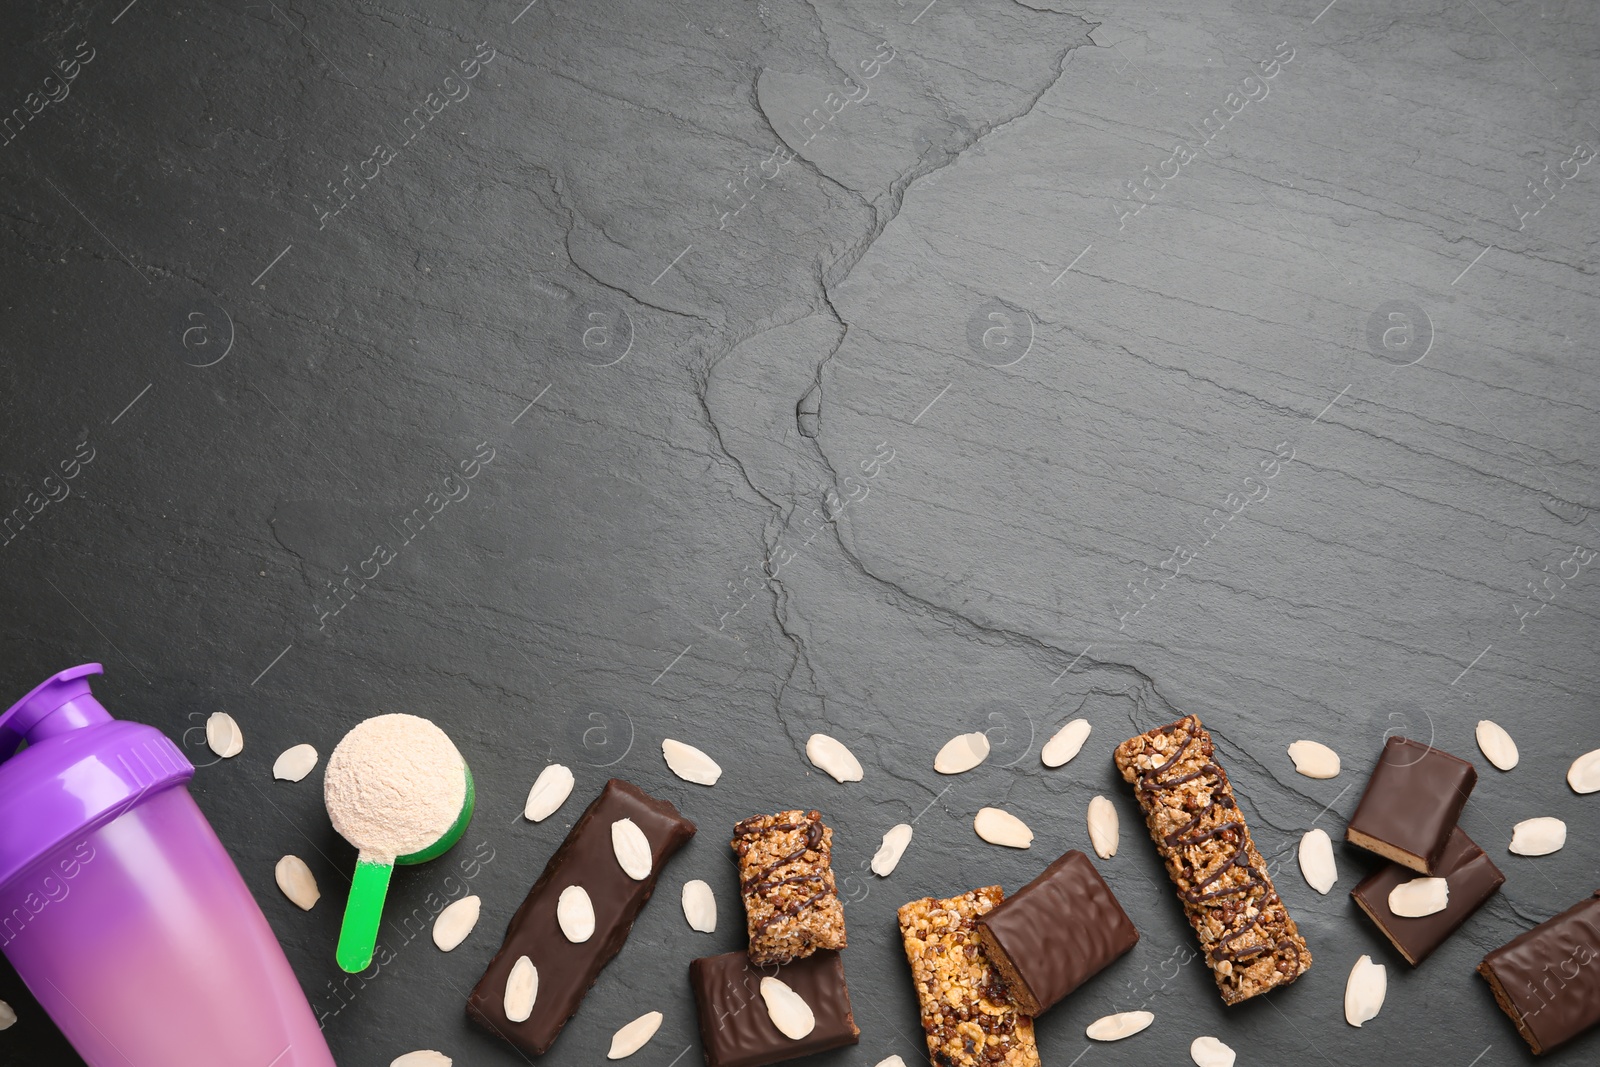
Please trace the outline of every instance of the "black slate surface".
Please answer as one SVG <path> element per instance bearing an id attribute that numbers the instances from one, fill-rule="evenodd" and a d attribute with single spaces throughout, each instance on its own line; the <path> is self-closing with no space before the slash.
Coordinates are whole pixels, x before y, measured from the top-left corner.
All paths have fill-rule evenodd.
<path id="1" fill-rule="evenodd" d="M 727 828 L 754 812 L 816 805 L 831 821 L 851 939 L 845 958 L 863 1041 L 815 1062 L 856 1067 L 924 1056 L 893 912 L 905 900 L 997 881 L 1014 890 L 1067 847 L 1087 848 L 1086 801 L 1107 794 L 1122 814 L 1121 852 L 1099 865 L 1143 935 L 1137 948 L 1039 1023 L 1047 1065 L 1184 1062 L 1194 1036 L 1218 1035 L 1250 1063 L 1497 1065 L 1532 1061 L 1472 968 L 1484 952 L 1595 890 L 1598 809 L 1562 781 L 1572 757 L 1600 744 L 1596 696 L 1595 451 L 1596 13 L 1581 1 L 1142 3 L 1092 10 L 1057 0 L 650 3 L 95 3 L 9 5 L 0 68 L 3 472 L 3 679 L 14 698 L 55 669 L 98 658 L 108 707 L 169 731 L 201 767 L 193 788 L 278 932 L 341 1065 L 373 1065 L 427 1047 L 474 1066 L 522 1061 L 465 1021 L 461 1006 L 526 888 L 606 775 L 671 799 L 702 828 L 548 1060 L 595 1062 L 618 1026 L 653 1007 L 667 1020 L 635 1063 L 668 1067 L 698 1058 L 686 962 L 743 943 Z M 1317 961 L 1296 985 L 1230 1011 L 1217 998 L 1108 753 L 1121 738 L 1192 711 L 1215 731 L 1251 824 Z M 1312 823 L 1339 835 L 1385 735 L 1401 732 L 1476 761 L 1482 778 L 1462 822 L 1508 874 L 1503 892 L 1414 973 L 1347 900 L 1371 859 L 1339 845 L 1340 884 L 1321 898 L 1300 879 L 1293 848 Z M 387 710 L 426 714 L 452 733 L 477 775 L 479 814 L 453 854 L 395 878 L 384 969 L 346 980 L 331 958 L 351 850 L 327 825 L 319 781 L 274 782 L 272 759 L 299 741 L 328 753 L 351 724 Z M 10 970 L 0 964 L 0 994 L 21 1017 L 0 1039 L 3 1063 L 79 1063 Z M 1344 977 L 1362 952 L 1389 966 L 1389 1001 L 1361 1030 L 1342 1020 Z M 452 955 L 434 949 L 423 921 L 466 891 L 484 899 L 480 928 Z M 574 767 L 578 792 L 545 824 L 520 819 L 526 789 L 549 760 Z M 664 735 L 701 745 L 727 769 L 712 790 L 674 779 L 659 756 Z M 813 730 L 843 739 L 867 767 L 863 782 L 839 786 L 803 760 Z M 1534 860 L 1505 852 L 1513 823 L 1538 814 L 1567 820 L 1566 850 Z M 1015 811 L 1037 834 L 1027 853 L 983 844 L 970 822 L 989 803 Z M 308 915 L 277 893 L 272 864 L 290 851 L 308 860 L 326 895 Z M 995 748 L 982 768 L 950 780 L 931 770 L 944 739 L 981 728 Z M 1145 1006 L 1157 1024 L 1124 1044 L 1089 1046 L 1082 1028 L 1097 1015 Z M 1345 772 L 1326 782 L 1296 776 L 1284 747 L 1304 736 L 1338 748 Z M 722 922 L 710 937 L 687 929 L 676 896 L 696 876 L 716 887 Z M 1514 772 L 1492 769 L 1472 741 L 1478 718 L 1500 721 L 1522 748 Z M 1077 714 L 1095 730 L 1076 762 L 1047 772 L 1041 742 Z M 883 830 L 904 820 L 917 835 L 890 879 L 866 870 Z M 244 753 L 217 762 L 198 727 L 216 709 L 243 725 Z M 1594 1033 L 1547 1060 L 1589 1064 L 1600 1052 Z"/>

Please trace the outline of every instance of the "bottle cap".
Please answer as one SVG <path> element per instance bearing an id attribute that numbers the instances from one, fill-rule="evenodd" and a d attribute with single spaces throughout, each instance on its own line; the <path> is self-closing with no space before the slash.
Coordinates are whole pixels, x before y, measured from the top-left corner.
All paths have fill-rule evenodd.
<path id="1" fill-rule="evenodd" d="M 114 719 L 91 693 L 87 677 L 103 673 L 102 665 L 91 662 L 55 674 L 0 716 L 0 887 L 69 838 L 85 834 L 115 818 L 149 794 L 189 780 L 195 769 L 171 740 L 151 726 Z"/>

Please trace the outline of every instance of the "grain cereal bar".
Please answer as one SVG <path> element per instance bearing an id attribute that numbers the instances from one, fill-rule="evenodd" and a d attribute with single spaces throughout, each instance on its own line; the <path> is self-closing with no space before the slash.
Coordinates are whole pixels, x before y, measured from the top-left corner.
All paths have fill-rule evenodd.
<path id="1" fill-rule="evenodd" d="M 1115 764 L 1124 779 L 1133 784 L 1151 836 L 1171 878 L 1226 1004 L 1233 1005 L 1292 981 L 1311 967 L 1311 954 L 1276 891 L 1237 804 L 1228 776 L 1216 762 L 1213 739 L 1194 715 L 1124 741 L 1114 752 Z"/>
<path id="2" fill-rule="evenodd" d="M 976 889 L 951 899 L 926 898 L 905 904 L 897 911 L 905 948 L 919 999 L 923 1027 L 933 1067 L 1041 1067 L 1031 1018 L 1017 1008 L 1003 979 L 985 955 L 974 922 L 1004 899 L 1000 885 Z"/>
<path id="3" fill-rule="evenodd" d="M 845 948 L 846 940 L 843 911 L 831 865 L 832 830 L 823 824 L 819 811 L 790 810 L 771 815 L 752 816 L 736 824 L 731 844 L 738 856 L 741 892 L 746 908 L 750 961 L 755 964 L 784 963 L 809 956 L 816 951 Z"/>

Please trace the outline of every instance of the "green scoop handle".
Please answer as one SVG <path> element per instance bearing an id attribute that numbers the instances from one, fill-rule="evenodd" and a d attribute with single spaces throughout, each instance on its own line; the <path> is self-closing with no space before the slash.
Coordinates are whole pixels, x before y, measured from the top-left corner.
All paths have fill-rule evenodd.
<path id="1" fill-rule="evenodd" d="M 437 858 L 459 841 L 469 822 L 475 806 L 475 788 L 470 769 L 465 767 L 466 787 L 462 806 L 454 823 L 437 841 L 419 851 L 398 857 L 391 863 L 384 859 L 374 859 L 364 851 L 360 852 L 345 909 L 336 950 L 336 961 L 346 973 L 358 973 L 370 966 L 374 953 L 385 900 L 394 865 L 412 865 Z"/>

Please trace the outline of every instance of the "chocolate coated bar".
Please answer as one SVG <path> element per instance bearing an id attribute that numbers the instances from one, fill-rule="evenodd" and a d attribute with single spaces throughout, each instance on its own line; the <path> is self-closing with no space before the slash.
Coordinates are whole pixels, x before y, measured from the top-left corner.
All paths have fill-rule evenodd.
<path id="1" fill-rule="evenodd" d="M 743 951 L 692 960 L 689 979 L 695 996 L 702 1047 L 707 1067 L 759 1067 L 859 1042 L 859 1029 L 855 1025 L 840 955 L 835 951 L 821 951 L 786 964 L 755 965 Z M 774 977 L 786 984 L 809 1005 L 816 1023 L 811 1032 L 800 1039 L 789 1039 L 772 1022 L 759 988 L 762 977 Z"/>
<path id="2" fill-rule="evenodd" d="M 1485 853 L 1457 826 L 1450 838 L 1435 875 L 1447 879 L 1448 901 L 1444 910 L 1427 916 L 1415 917 L 1398 917 L 1389 910 L 1388 897 L 1393 889 L 1420 876 L 1414 870 L 1395 863 L 1388 864 L 1365 879 L 1352 890 L 1351 896 L 1411 965 L 1416 966 L 1449 938 L 1461 925 L 1499 889 L 1506 878 Z"/>
<path id="3" fill-rule="evenodd" d="M 1497 1001 L 1536 1055 L 1548 1052 L 1600 1022 L 1600 914 L 1600 889 L 1594 895 L 1486 955 L 1477 970 L 1489 982 Z"/>
<path id="4" fill-rule="evenodd" d="M 1140 937 L 1101 875 L 1083 852 L 1071 849 L 1026 886 L 975 921 L 988 959 L 1001 973 L 1023 1013 L 1037 1017 L 1133 947 Z"/>
<path id="5" fill-rule="evenodd" d="M 1473 764 L 1414 740 L 1394 736 L 1387 740 L 1354 815 L 1346 826 L 1347 841 L 1425 875 L 1435 874 L 1461 812 L 1478 778 Z"/>
<path id="6" fill-rule="evenodd" d="M 549 1049 L 603 968 L 621 948 L 640 910 L 650 898 L 664 863 L 695 833 L 696 827 L 667 802 L 653 798 L 628 782 L 612 778 L 575 824 L 511 920 L 502 945 L 467 1001 L 468 1016 L 525 1053 L 539 1056 Z M 611 823 L 627 818 L 637 825 L 650 843 L 652 864 L 648 877 L 636 882 L 619 866 L 612 843 Z M 592 902 L 596 926 L 593 935 L 582 943 L 569 942 L 556 921 L 557 900 L 563 889 L 581 884 Z M 507 1020 L 503 1005 L 506 980 L 519 957 L 527 955 L 538 971 L 538 990 L 530 1018 L 517 1024 Z"/>
<path id="7" fill-rule="evenodd" d="M 1122 742 L 1113 755 L 1123 779 L 1133 784 L 1150 832 L 1199 941 L 1225 1003 L 1235 1004 L 1294 980 L 1311 966 L 1311 953 L 1277 893 L 1238 806 L 1228 776 L 1215 761 L 1214 742 L 1197 717 L 1193 715 Z"/>

